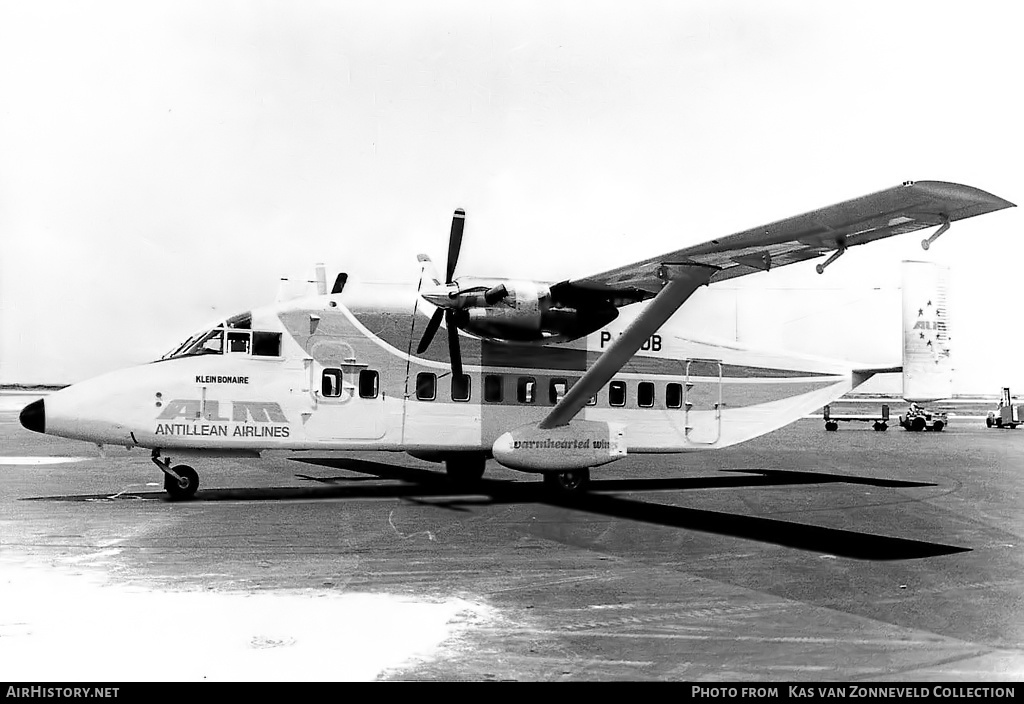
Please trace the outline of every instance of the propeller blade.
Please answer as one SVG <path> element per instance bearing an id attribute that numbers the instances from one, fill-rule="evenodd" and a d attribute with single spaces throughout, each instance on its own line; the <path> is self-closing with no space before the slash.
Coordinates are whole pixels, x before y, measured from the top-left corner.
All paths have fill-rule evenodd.
<path id="1" fill-rule="evenodd" d="M 429 346 L 440 325 L 441 321 L 444 316 L 445 309 L 437 308 L 434 312 L 430 320 L 422 338 L 417 348 L 417 354 L 423 353 Z"/>
<path id="2" fill-rule="evenodd" d="M 484 294 L 484 300 L 486 304 L 491 305 L 500 301 L 507 297 L 508 293 L 507 289 L 504 284 L 500 284 L 487 290 Z"/>
<path id="3" fill-rule="evenodd" d="M 451 283 L 459 256 L 465 222 L 465 211 L 460 208 L 455 210 L 453 217 L 449 243 L 446 276 L 446 283 Z"/>
<path id="4" fill-rule="evenodd" d="M 445 309 L 445 315 L 449 348 L 449 352 L 453 376 L 461 376 L 463 372 L 461 360 L 461 353 L 458 333 L 458 329 L 455 323 L 455 311 L 450 309 Z"/>

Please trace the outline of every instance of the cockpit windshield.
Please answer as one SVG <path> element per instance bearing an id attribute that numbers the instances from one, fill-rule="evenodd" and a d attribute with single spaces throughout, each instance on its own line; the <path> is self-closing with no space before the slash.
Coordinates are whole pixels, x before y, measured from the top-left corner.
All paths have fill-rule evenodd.
<path id="1" fill-rule="evenodd" d="M 213 354 L 243 354 L 261 357 L 281 357 L 282 334 L 278 332 L 252 330 L 252 314 L 247 312 L 233 317 L 211 329 L 205 330 L 191 336 L 171 351 L 162 356 L 161 360 L 190 356 Z"/>
<path id="2" fill-rule="evenodd" d="M 213 354 L 221 354 L 223 350 L 223 340 L 224 330 L 221 326 L 191 336 L 171 351 L 161 357 L 161 359 L 167 359 L 192 355 Z"/>
<path id="3" fill-rule="evenodd" d="M 223 351 L 223 329 L 218 328 L 211 330 L 199 337 L 183 354 L 187 355 L 212 354 L 221 354 Z"/>

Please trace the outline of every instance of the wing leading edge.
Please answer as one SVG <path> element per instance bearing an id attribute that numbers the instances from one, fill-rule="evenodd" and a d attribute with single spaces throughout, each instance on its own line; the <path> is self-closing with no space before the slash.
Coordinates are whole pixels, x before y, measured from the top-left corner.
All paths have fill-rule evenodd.
<path id="1" fill-rule="evenodd" d="M 562 282 L 552 286 L 552 295 L 601 295 L 622 305 L 655 297 L 665 283 L 659 276 L 660 267 L 667 263 L 711 266 L 719 269 L 707 282 L 712 283 L 840 252 L 850 247 L 1011 207 L 1013 203 L 976 188 L 959 184 L 935 181 L 907 182 L 902 185 L 717 239 L 587 277 Z"/>

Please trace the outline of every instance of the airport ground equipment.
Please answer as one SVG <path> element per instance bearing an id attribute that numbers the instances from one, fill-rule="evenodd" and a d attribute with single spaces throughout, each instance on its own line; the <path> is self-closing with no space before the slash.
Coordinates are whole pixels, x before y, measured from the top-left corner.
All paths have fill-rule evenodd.
<path id="1" fill-rule="evenodd" d="M 1003 387 L 1001 396 L 997 410 L 989 412 L 986 421 L 987 427 L 1006 428 L 1014 429 L 1024 421 L 1021 420 L 1024 415 L 1024 410 L 1021 405 L 1013 405 L 1009 387 Z"/>
<path id="2" fill-rule="evenodd" d="M 856 421 L 871 422 L 872 426 L 875 431 L 883 432 L 887 430 L 890 416 L 889 404 L 882 404 L 880 415 L 836 415 L 832 414 L 830 405 L 824 406 L 823 413 L 823 417 L 826 431 L 834 431 L 838 430 L 838 423 L 841 421 L 845 422 Z"/>
<path id="3" fill-rule="evenodd" d="M 912 403 L 907 412 L 899 416 L 899 425 L 905 429 L 912 432 L 929 431 L 941 432 L 948 424 L 948 413 L 929 410 Z"/>

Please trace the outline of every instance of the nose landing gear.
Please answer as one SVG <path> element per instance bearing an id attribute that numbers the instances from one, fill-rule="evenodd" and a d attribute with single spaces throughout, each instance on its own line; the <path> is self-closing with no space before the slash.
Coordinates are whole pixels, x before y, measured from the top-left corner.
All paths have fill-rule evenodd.
<path id="1" fill-rule="evenodd" d="M 151 459 L 164 474 L 164 488 L 172 500 L 183 500 L 191 498 L 195 493 L 199 484 L 198 474 L 192 467 L 182 464 L 171 467 L 171 458 L 160 459 L 160 453 L 159 449 L 154 449 L 152 454 Z"/>

